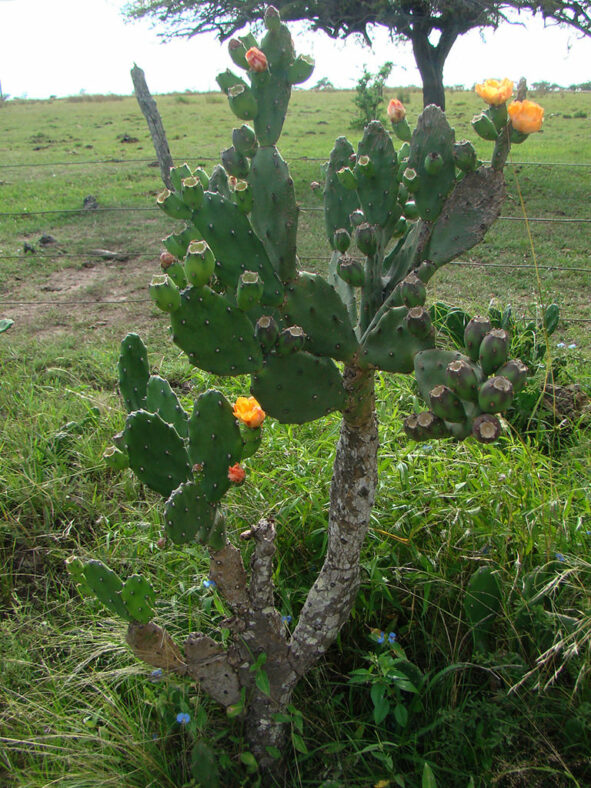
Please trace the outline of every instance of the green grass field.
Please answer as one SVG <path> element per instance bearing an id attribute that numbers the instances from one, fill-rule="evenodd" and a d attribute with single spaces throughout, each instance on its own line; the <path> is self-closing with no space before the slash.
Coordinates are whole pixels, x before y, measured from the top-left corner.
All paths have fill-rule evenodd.
<path id="1" fill-rule="evenodd" d="M 22 788 L 120 786 L 137 788 L 194 785 L 190 746 L 199 739 L 213 752 L 222 787 L 258 785 L 256 771 L 245 752 L 240 723 L 230 723 L 214 704 L 183 681 L 156 677 L 125 648 L 124 626 L 98 604 L 78 598 L 63 567 L 66 556 L 98 557 L 123 574 L 141 570 L 158 590 L 157 618 L 173 635 L 197 629 L 217 635 L 226 611 L 216 592 L 203 586 L 209 562 L 202 548 L 157 547 L 163 521 L 160 501 L 129 474 L 106 471 L 101 455 L 126 418 L 115 387 L 119 340 L 136 329 L 149 347 L 151 367 L 167 376 L 187 406 L 202 389 L 218 384 L 230 397 L 247 392 L 248 380 L 224 381 L 190 368 L 169 339 L 166 320 L 147 299 L 147 283 L 156 271 L 161 239 L 175 228 L 153 205 L 161 185 L 145 123 L 134 98 L 78 97 L 44 102 L 9 102 L 0 106 L 0 316 L 15 319 L 12 328 L 0 335 L 0 523 L 1 597 L 0 784 Z M 591 457 L 588 420 L 573 417 L 544 439 L 524 439 L 513 429 L 496 446 L 410 443 L 400 425 L 417 401 L 411 380 L 383 375 L 378 384 L 378 411 L 381 423 L 380 486 L 363 562 L 362 587 L 351 619 L 322 663 L 301 682 L 294 702 L 300 711 L 285 786 L 444 787 L 591 786 L 591 594 Z M 543 304 L 558 302 L 562 315 L 544 362 L 590 393 L 591 94 L 556 93 L 535 98 L 547 108 L 544 129 L 515 150 L 507 169 L 508 195 L 501 221 L 461 265 L 448 265 L 433 281 L 430 298 L 482 312 L 491 301 L 534 316 Z M 301 427 L 267 424 L 264 448 L 249 465 L 248 484 L 229 493 L 230 531 L 237 534 L 263 515 L 273 514 L 278 524 L 277 609 L 295 620 L 323 555 L 330 469 L 339 425 L 336 415 Z M 328 252 L 323 230 L 320 195 L 309 188 L 338 135 L 360 138 L 347 127 L 353 108 L 352 93 L 296 91 L 279 148 L 291 166 L 300 205 L 300 251 L 303 267 L 323 272 Z M 186 94 L 157 97 L 174 158 L 211 169 L 230 140 L 233 118 L 221 96 Z M 476 568 L 493 568 L 502 589 L 486 650 L 476 649 L 464 609 L 467 585 Z M 459 138 L 470 137 L 470 120 L 480 104 L 470 93 L 450 92 L 448 114 Z M 397 683 L 391 662 L 402 653 L 415 665 L 413 692 Z M 408 106 L 411 126 L 421 109 L 420 93 L 412 90 Z M 531 221 L 533 252 L 518 194 L 522 192 L 527 217 L 561 222 Z M 94 195 L 100 210 L 81 211 L 86 196 Z M 377 642 L 381 631 L 396 633 L 395 644 Z M 178 711 L 191 713 L 189 726 L 176 724 Z M 479 141 L 479 156 L 489 157 L 489 145 Z M 57 242 L 43 246 L 39 239 L 46 233 Z M 118 256 L 108 259 L 94 250 L 109 250 Z"/>

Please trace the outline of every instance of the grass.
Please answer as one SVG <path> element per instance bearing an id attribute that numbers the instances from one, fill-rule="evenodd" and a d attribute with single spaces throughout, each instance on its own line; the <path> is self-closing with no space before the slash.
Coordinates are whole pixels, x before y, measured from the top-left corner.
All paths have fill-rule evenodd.
<path id="1" fill-rule="evenodd" d="M 203 587 L 208 559 L 199 548 L 160 547 L 162 503 L 128 474 L 106 471 L 100 455 L 125 420 L 116 390 L 117 342 L 127 330 L 139 330 L 149 348 L 152 369 L 167 377 L 188 408 L 198 392 L 221 381 L 190 368 L 167 338 L 166 321 L 142 298 L 170 222 L 154 211 L 67 214 L 92 193 L 103 207 L 151 208 L 159 183 L 147 130 L 133 98 L 8 103 L 0 109 L 3 124 L 0 211 L 58 210 L 41 216 L 2 218 L 0 300 L 48 301 L 59 305 L 4 305 L 2 315 L 17 321 L 1 338 L 0 593 L 4 615 L 1 622 L 0 784 L 20 787 L 183 786 L 194 780 L 191 747 L 198 740 L 214 758 L 222 786 L 257 785 L 240 730 L 187 683 L 154 677 L 125 649 L 123 624 L 110 618 L 100 604 L 79 599 L 63 567 L 71 553 L 100 558 L 122 574 L 142 571 L 158 591 L 157 617 L 179 640 L 192 629 L 218 634 L 226 612 L 215 591 Z M 574 430 L 556 452 L 509 432 L 497 446 L 408 443 L 400 424 L 415 405 L 415 390 L 407 379 L 382 376 L 376 401 L 381 425 L 380 486 L 363 560 L 362 586 L 351 618 L 323 662 L 300 683 L 294 703 L 304 716 L 294 718 L 294 743 L 286 786 L 424 785 L 425 762 L 440 786 L 583 786 L 591 784 L 590 595 L 591 455 L 588 429 Z M 278 520 L 277 608 L 295 619 L 322 558 L 331 463 L 339 427 L 334 416 L 300 427 L 266 424 L 264 448 L 249 464 L 247 485 L 229 494 L 230 529 L 237 533 L 265 513 Z M 541 164 L 514 166 L 529 216 L 585 217 L 589 170 L 546 163 L 591 163 L 588 120 L 574 114 L 591 111 L 588 94 L 544 95 L 547 119 L 543 134 L 533 136 L 514 156 Z M 532 264 L 531 249 L 521 222 L 501 221 L 469 258 L 478 266 L 448 267 L 438 274 L 432 298 L 483 311 L 490 298 L 535 312 L 541 296 L 532 269 L 484 268 L 484 264 Z M 224 101 L 214 94 L 158 97 L 175 159 L 212 166 L 234 125 Z M 568 320 L 588 317 L 588 272 L 542 272 L 542 296 L 560 303 L 563 318 L 551 347 L 575 380 L 589 386 L 589 325 Z M 281 145 L 285 158 L 324 158 L 352 108 L 352 93 L 296 93 Z M 588 269 L 589 225 L 532 224 L 538 264 Z M 476 648 L 464 605 L 471 577 L 480 566 L 493 570 L 500 583 L 499 605 L 485 651 Z M 302 212 L 300 253 L 307 267 L 323 270 L 326 245 L 319 211 Z M 301 205 L 321 207 L 309 181 L 319 180 L 320 161 L 295 160 L 292 171 Z M 459 138 L 467 135 L 478 101 L 464 92 L 450 93 L 449 115 Z M 399 688 L 392 662 L 405 656 L 415 691 Z M 502 215 L 521 216 L 513 171 L 508 168 L 509 196 Z M 127 260 L 103 260 L 88 253 L 96 248 L 126 253 Z M 248 380 L 221 383 L 229 397 L 246 392 Z M 415 90 L 408 103 L 412 122 L 418 113 L 421 99 Z M 576 350 L 554 350 L 555 339 L 578 344 Z M 379 632 L 396 632 L 395 644 L 378 642 Z M 58 242 L 43 249 L 37 240 L 45 232 Z M 191 713 L 188 727 L 175 722 L 179 710 Z M 124 307 L 93 302 L 137 298 Z M 21 253 L 25 240 L 37 247 L 34 255 Z M 139 142 L 121 143 L 124 133 Z"/>

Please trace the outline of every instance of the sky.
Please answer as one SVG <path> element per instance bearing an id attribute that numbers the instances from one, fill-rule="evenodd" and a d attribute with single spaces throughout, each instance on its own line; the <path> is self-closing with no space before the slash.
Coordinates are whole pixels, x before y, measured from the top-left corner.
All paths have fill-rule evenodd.
<path id="1" fill-rule="evenodd" d="M 163 44 L 148 21 L 125 23 L 121 14 L 122 0 L 0 0 L 0 81 L 3 93 L 14 97 L 41 98 L 89 93 L 131 94 L 133 89 L 129 72 L 135 62 L 143 68 L 151 93 L 217 90 L 215 75 L 231 65 L 225 46 L 212 37 L 202 36 Z M 591 80 L 591 38 L 582 38 L 575 31 L 556 27 L 544 28 L 542 21 L 523 15 L 524 25 L 504 25 L 497 31 L 473 31 L 459 38 L 446 61 L 443 80 L 447 86 L 462 85 L 469 87 L 483 79 L 508 77 L 515 80 L 524 75 L 529 83 L 544 81 L 565 85 Z M 421 84 L 410 46 L 391 43 L 384 30 L 375 32 L 373 50 L 350 39 L 345 43 L 333 41 L 323 34 L 306 32 L 302 29 L 294 35 L 297 52 L 315 56 L 317 68 L 305 88 L 326 77 L 338 88 L 354 88 L 365 66 L 374 73 L 385 61 L 393 61 L 395 65 L 387 84 L 391 86 Z"/>

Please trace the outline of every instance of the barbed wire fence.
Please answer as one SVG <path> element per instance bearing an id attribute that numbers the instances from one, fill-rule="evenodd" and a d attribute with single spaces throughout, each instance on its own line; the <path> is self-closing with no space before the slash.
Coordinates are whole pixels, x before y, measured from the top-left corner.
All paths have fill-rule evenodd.
<path id="1" fill-rule="evenodd" d="M 25 209 L 21 210 L 0 211 L 0 218 L 26 218 L 56 215 L 95 215 L 103 213 L 161 213 L 157 206 L 124 205 L 75 208 L 61 208 L 29 211 Z M 154 157 L 128 158 L 109 157 L 104 159 L 68 160 L 63 161 L 0 163 L 0 170 L 7 170 L 46 167 L 81 167 L 116 164 L 135 164 L 142 163 L 157 166 Z M 97 299 L 61 300 L 25 300 L 0 298 L 0 306 L 58 307 L 63 306 L 123 306 L 127 304 L 150 303 L 150 298 L 124 298 L 116 300 Z M 87 257 L 124 262 L 130 258 L 156 258 L 160 252 L 160 248 L 152 250 L 126 250 L 118 252 L 89 248 L 71 252 L 61 252 L 41 255 L 43 260 Z M 546 272 L 591 273 L 591 267 L 548 265 L 539 266 L 521 263 L 489 263 L 476 260 L 462 261 L 455 260 L 448 264 L 458 266 L 510 270 L 536 270 Z M 547 216 L 533 217 L 500 215 L 499 221 L 567 225 L 591 225 L 591 217 L 565 217 Z M 591 170 L 591 162 L 515 161 L 513 167 L 581 168 Z M 176 160 L 197 163 L 219 162 L 219 156 L 193 156 L 179 156 Z M 327 158 L 285 155 L 291 161 L 324 163 Z M 328 262 L 331 257 L 323 255 L 310 256 L 299 256 L 302 262 Z M 324 212 L 321 206 L 299 205 L 300 212 L 313 214 Z M 0 249 L 0 260 L 27 259 L 27 250 L 20 254 L 4 254 Z M 591 323 L 591 318 L 580 318 L 567 315 L 561 314 L 562 322 Z"/>

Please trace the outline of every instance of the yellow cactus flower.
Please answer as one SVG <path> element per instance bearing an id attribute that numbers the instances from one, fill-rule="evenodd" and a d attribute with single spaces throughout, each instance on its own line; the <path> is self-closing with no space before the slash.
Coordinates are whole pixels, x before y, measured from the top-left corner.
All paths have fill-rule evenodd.
<path id="1" fill-rule="evenodd" d="M 258 428 L 262 423 L 266 415 L 264 411 L 254 397 L 238 397 L 235 403 L 233 411 L 233 415 L 247 426 L 253 429 Z"/>
<path id="2" fill-rule="evenodd" d="M 534 133 L 540 130 L 543 122 L 544 110 L 541 106 L 534 102 L 527 100 L 521 101 L 514 101 L 508 106 L 507 110 L 510 117 L 513 128 L 517 131 L 526 134 Z"/>
<path id="3" fill-rule="evenodd" d="M 490 79 L 480 84 L 476 84 L 475 89 L 476 93 L 489 105 L 498 106 L 507 101 L 513 93 L 513 82 L 506 77 L 501 81 L 494 79 Z"/>

